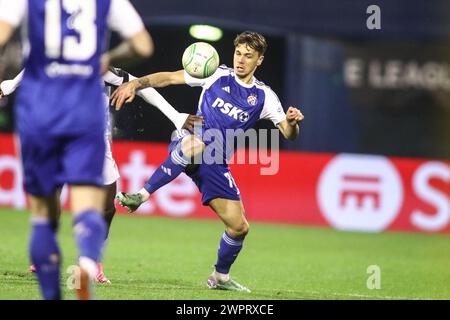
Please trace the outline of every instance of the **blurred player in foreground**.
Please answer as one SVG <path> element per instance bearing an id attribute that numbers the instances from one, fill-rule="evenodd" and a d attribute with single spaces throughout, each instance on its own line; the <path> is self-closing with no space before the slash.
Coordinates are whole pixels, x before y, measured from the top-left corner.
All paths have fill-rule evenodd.
<path id="1" fill-rule="evenodd" d="M 111 147 L 112 141 L 111 120 L 109 114 L 109 92 L 123 83 L 137 78 L 120 69 L 111 67 L 103 76 L 105 87 L 104 100 L 105 98 L 105 116 L 106 120 L 105 141 L 106 149 L 104 161 L 103 176 L 106 195 L 103 214 L 107 228 L 105 238 L 104 249 L 108 238 L 112 221 L 116 211 L 114 200 L 117 192 L 117 181 L 120 176 L 116 163 L 113 157 Z M 179 112 L 175 109 L 152 87 L 139 91 L 139 95 L 148 103 L 156 107 L 170 119 L 178 130 L 185 129 L 193 132 L 194 122 L 202 120 L 202 117 Z M 23 70 L 13 79 L 4 81 L 0 83 L 0 98 L 12 94 L 19 86 L 25 70 Z M 103 265 L 99 261 L 98 269 L 95 281 L 99 283 L 112 283 L 105 275 L 103 271 Z M 59 218 L 62 210 L 59 205 L 52 224 L 56 231 L 59 224 Z M 34 264 L 29 267 L 30 272 L 37 271 Z"/>
<path id="2" fill-rule="evenodd" d="M 30 49 L 25 61 L 25 69 L 15 108 L 16 127 L 20 140 L 25 189 L 29 197 L 32 225 L 32 230 L 29 249 L 32 262 L 36 267 L 36 273 L 44 299 L 61 299 L 60 276 L 61 256 L 55 232 L 51 225 L 60 205 L 58 194 L 64 183 L 70 184 L 71 210 L 73 214 L 74 232 L 79 252 L 76 294 L 79 299 L 90 299 L 92 295 L 90 286 L 97 273 L 97 264 L 100 260 L 106 231 L 106 225 L 101 215 L 104 205 L 103 170 L 105 150 L 104 134 L 105 130 L 104 102 L 102 93 L 101 72 L 105 73 L 110 62 L 137 54 L 146 58 L 153 53 L 153 43 L 138 14 L 127 0 L 39 1 L 16 0 L 0 2 L 0 48 L 6 43 L 16 27 L 24 20 L 28 31 L 25 48 Z M 117 32 L 127 41 L 102 56 L 102 48 L 108 27 Z"/>
<path id="3" fill-rule="evenodd" d="M 226 145 L 226 129 L 241 129 L 246 130 L 252 127 L 258 119 L 270 119 L 286 138 L 293 140 L 299 135 L 299 123 L 304 117 L 297 108 L 289 107 L 285 114 L 276 94 L 267 86 L 254 78 L 255 70 L 262 64 L 267 46 L 265 38 L 256 32 L 243 32 L 234 40 L 234 69 L 221 66 L 211 77 L 204 79 L 197 79 L 190 76 L 183 70 L 151 74 L 123 85 L 113 93 L 111 103 L 119 110 L 124 102 L 132 100 L 137 91 L 147 87 L 161 87 L 178 84 L 187 84 L 191 86 L 201 86 L 203 90 L 201 95 L 197 114 L 204 117 L 203 133 L 191 134 L 184 130 L 177 132 L 177 137 L 169 146 L 170 156 L 155 172 L 141 190 L 135 194 L 119 193 L 117 197 L 120 203 L 128 208 L 130 212 L 134 211 L 158 189 L 171 181 L 183 172 L 189 175 L 197 185 L 202 195 L 202 203 L 209 206 L 225 224 L 225 230 L 220 241 L 217 261 L 213 272 L 207 282 L 208 288 L 250 292 L 249 289 L 233 280 L 229 274 L 230 269 L 241 249 L 249 229 L 239 191 L 228 167 L 226 152 L 222 151 L 221 163 L 206 164 L 204 160 L 200 163 L 193 161 L 200 155 L 205 156 L 204 150 L 212 141 L 202 141 L 201 136 L 209 129 L 220 130 L 224 142 L 223 149 Z"/>

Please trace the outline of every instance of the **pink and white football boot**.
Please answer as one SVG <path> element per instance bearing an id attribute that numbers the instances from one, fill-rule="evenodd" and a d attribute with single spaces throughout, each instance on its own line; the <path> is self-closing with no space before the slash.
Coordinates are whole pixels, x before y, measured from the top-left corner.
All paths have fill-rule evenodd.
<path id="1" fill-rule="evenodd" d="M 98 263 L 98 272 L 95 278 L 95 281 L 98 283 L 102 283 L 111 284 L 111 281 L 107 278 L 106 277 L 103 271 L 102 263 Z"/>

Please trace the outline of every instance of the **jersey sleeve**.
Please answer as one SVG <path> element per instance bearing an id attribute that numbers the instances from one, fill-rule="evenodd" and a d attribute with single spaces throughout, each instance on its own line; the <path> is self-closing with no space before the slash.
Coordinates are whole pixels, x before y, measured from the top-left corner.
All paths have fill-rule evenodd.
<path id="1" fill-rule="evenodd" d="M 131 37 L 145 28 L 141 18 L 135 9 L 128 0 L 111 0 L 111 3 L 108 18 L 108 25 L 110 29 L 119 33 L 123 38 L 127 39 Z M 9 0 L 2 0 L 7 1 Z"/>
<path id="2" fill-rule="evenodd" d="M 184 72 L 185 83 L 192 87 L 198 87 L 208 88 L 219 78 L 226 75 L 230 74 L 229 68 L 224 65 L 220 65 L 214 74 L 207 78 L 201 79 L 196 78 L 191 76 L 185 71 Z"/>
<path id="3" fill-rule="evenodd" d="M 124 83 L 129 81 L 130 75 L 125 71 L 121 69 L 113 67 L 110 67 L 108 71 L 103 75 L 103 80 L 108 84 L 115 86 L 119 86 Z"/>
<path id="4" fill-rule="evenodd" d="M 15 91 L 20 84 L 22 80 L 24 72 L 24 68 L 15 78 L 10 80 L 6 80 L 0 83 L 0 89 L 3 93 L 5 95 L 9 95 Z"/>
<path id="5" fill-rule="evenodd" d="M 269 88 L 264 89 L 266 95 L 264 104 L 263 109 L 260 116 L 260 119 L 266 119 L 271 120 L 274 124 L 276 126 L 282 121 L 286 119 L 286 115 L 285 114 L 282 106 L 276 94 Z"/>
<path id="6" fill-rule="evenodd" d="M 28 4 L 27 0 L 0 0 L 0 21 L 3 21 L 13 26 L 13 27 L 17 27 L 23 20 L 27 11 Z"/>

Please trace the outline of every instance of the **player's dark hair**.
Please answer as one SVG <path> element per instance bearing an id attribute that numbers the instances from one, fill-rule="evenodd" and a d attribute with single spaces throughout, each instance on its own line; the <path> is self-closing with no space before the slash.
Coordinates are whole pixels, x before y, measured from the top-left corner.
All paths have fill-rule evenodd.
<path id="1" fill-rule="evenodd" d="M 237 35 L 234 41 L 234 46 L 236 47 L 240 44 L 245 44 L 256 51 L 260 54 L 260 56 L 264 55 L 265 52 L 268 46 L 265 37 L 260 34 L 256 32 L 250 31 L 245 31 L 238 35 Z"/>

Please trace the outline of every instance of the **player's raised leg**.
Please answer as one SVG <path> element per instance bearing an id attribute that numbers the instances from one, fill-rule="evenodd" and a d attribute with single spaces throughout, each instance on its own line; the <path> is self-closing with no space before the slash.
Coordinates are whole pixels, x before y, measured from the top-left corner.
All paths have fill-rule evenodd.
<path id="1" fill-rule="evenodd" d="M 151 194 L 160 188 L 173 180 L 180 174 L 185 171 L 187 166 L 194 163 L 194 159 L 197 159 L 199 155 L 201 155 L 205 148 L 205 145 L 198 136 L 191 134 L 186 130 L 180 130 L 175 133 L 180 135 L 180 139 L 173 141 L 169 149 L 169 156 L 158 168 L 139 192 L 132 194 L 123 193 L 123 192 L 118 193 L 117 198 L 121 205 L 127 207 L 129 212 L 135 212 L 143 202 L 147 201 Z"/>
<path id="2" fill-rule="evenodd" d="M 220 198 L 215 198 L 209 202 L 209 205 L 224 223 L 226 228 L 221 238 L 218 251 L 218 257 L 214 271 L 208 279 L 207 284 L 210 289 L 218 289 L 239 291 L 250 292 L 250 290 L 237 282 L 230 277 L 229 272 L 232 265 L 235 261 L 242 248 L 244 240 L 249 231 L 249 225 L 245 217 L 245 213 L 242 201 L 238 201 Z"/>

